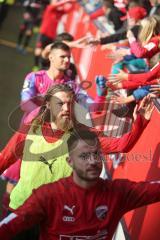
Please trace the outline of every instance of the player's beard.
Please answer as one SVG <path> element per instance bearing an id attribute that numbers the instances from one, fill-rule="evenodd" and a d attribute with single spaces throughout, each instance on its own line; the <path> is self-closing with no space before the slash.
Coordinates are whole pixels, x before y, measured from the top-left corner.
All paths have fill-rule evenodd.
<path id="1" fill-rule="evenodd" d="M 87 182 L 93 182 L 98 180 L 96 179 L 100 179 L 99 178 L 101 171 L 102 170 L 96 169 L 97 170 L 97 174 L 93 175 L 89 175 L 86 171 L 85 173 L 80 169 L 79 169 L 74 166 L 73 165 L 73 169 L 74 169 L 76 173 L 79 178 L 80 179 Z"/>
<path id="2" fill-rule="evenodd" d="M 58 128 L 61 129 L 66 132 L 70 130 L 72 127 L 73 129 L 73 121 L 69 118 L 65 119 L 67 118 L 59 117 L 61 118 L 57 118 L 55 122 Z"/>
<path id="3" fill-rule="evenodd" d="M 64 131 L 65 132 L 69 131 L 72 127 L 73 129 L 74 123 L 74 118 L 68 117 L 70 118 L 66 118 L 61 116 L 55 116 L 53 113 L 52 116 L 51 122 L 53 122 L 56 126 L 57 129 L 60 129 Z"/>

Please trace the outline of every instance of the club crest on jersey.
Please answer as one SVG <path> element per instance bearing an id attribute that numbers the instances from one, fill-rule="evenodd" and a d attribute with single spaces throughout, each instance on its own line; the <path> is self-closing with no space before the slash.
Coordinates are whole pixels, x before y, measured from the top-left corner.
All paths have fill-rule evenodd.
<path id="1" fill-rule="evenodd" d="M 29 89 L 30 87 L 30 82 L 28 81 L 24 81 L 23 88 L 24 89 Z"/>
<path id="2" fill-rule="evenodd" d="M 99 206 L 95 209 L 96 215 L 99 220 L 104 220 L 106 216 L 108 211 L 108 207 L 106 205 L 103 205 Z"/>

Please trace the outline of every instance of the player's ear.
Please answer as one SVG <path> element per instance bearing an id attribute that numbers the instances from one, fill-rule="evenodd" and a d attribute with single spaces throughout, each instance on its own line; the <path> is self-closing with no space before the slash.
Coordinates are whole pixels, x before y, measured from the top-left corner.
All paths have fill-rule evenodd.
<path id="1" fill-rule="evenodd" d="M 46 105 L 47 109 L 50 109 L 50 102 L 47 102 Z"/>
<path id="2" fill-rule="evenodd" d="M 71 158 L 72 157 L 67 157 L 66 160 L 71 167 L 73 166 L 73 162 Z"/>
<path id="3" fill-rule="evenodd" d="M 50 53 L 48 57 L 49 61 L 53 60 L 52 59 L 52 57 Z"/>
<path id="4" fill-rule="evenodd" d="M 49 61 L 53 60 L 53 55 L 51 51 L 48 56 Z"/>

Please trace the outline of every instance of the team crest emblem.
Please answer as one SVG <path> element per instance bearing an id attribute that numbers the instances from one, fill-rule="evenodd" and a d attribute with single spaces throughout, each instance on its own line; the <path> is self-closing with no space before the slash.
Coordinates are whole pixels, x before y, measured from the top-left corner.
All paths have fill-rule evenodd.
<path id="1" fill-rule="evenodd" d="M 100 220 L 104 220 L 106 216 L 108 211 L 108 207 L 105 205 L 100 205 L 102 206 L 98 206 L 95 211 L 96 213 L 97 218 Z"/>

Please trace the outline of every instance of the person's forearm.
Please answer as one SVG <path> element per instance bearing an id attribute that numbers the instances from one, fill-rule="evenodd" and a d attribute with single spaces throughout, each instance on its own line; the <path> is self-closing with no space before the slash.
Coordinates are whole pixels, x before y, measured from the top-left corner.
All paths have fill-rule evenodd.
<path id="1" fill-rule="evenodd" d="M 22 111 L 30 113 L 28 112 L 30 112 L 34 110 L 39 106 L 35 104 L 32 100 L 27 100 L 29 101 L 25 101 L 21 102 L 21 107 Z"/>
<path id="2" fill-rule="evenodd" d="M 134 101 L 135 101 L 135 99 L 134 95 L 129 95 L 131 96 L 127 96 L 124 103 L 130 103 Z"/>
<path id="3" fill-rule="evenodd" d="M 158 48 L 159 40 L 158 42 L 156 41 L 152 41 L 147 44 L 143 46 L 142 46 L 140 42 L 134 41 L 130 43 L 132 53 L 135 54 L 136 57 L 141 58 L 150 58 L 154 56 L 154 55 L 160 51 L 159 46 Z"/>
<path id="4" fill-rule="evenodd" d="M 148 57 L 147 54 L 147 49 L 143 47 L 142 46 L 139 42 L 135 41 L 131 43 L 130 44 L 131 50 L 132 54 L 133 54 L 138 58 L 144 58 Z"/>
<path id="5" fill-rule="evenodd" d="M 160 201 L 160 184 L 157 178 L 157 181 L 152 180 L 154 181 L 140 182 L 136 183 L 136 182 L 125 180 L 123 180 L 124 187 L 123 192 L 123 196 L 125 196 L 127 197 L 127 201 L 126 203 L 126 198 L 124 198 L 124 202 L 122 205 L 124 204 L 124 210 L 123 214 L 124 214 L 129 211 L 142 206 Z M 149 159 L 150 161 L 153 159 Z M 147 157 L 146 160 L 147 162 Z"/>
<path id="6" fill-rule="evenodd" d="M 122 138 L 119 144 L 119 148 L 120 152 L 126 153 L 130 151 L 136 143 L 142 134 L 147 125 L 148 125 L 149 121 L 144 118 L 144 117 L 139 114 L 137 117 L 136 121 L 133 124 L 132 128 L 130 132 L 126 134 L 121 137 Z"/>
<path id="7" fill-rule="evenodd" d="M 101 44 L 106 44 L 120 41 L 121 40 L 127 39 L 127 30 L 124 30 L 119 33 L 116 33 L 106 37 L 102 38 L 100 38 L 100 44 L 103 45 Z M 135 37 L 137 37 L 139 29 L 139 26 L 137 25 L 135 25 L 132 29 L 133 32 Z"/>
<path id="8" fill-rule="evenodd" d="M 128 32 L 124 31 L 121 33 L 116 33 L 106 37 L 102 38 L 100 38 L 100 43 L 101 45 L 110 43 L 117 42 L 121 40 L 123 40 L 127 38 L 126 35 L 126 33 Z"/>
<path id="9" fill-rule="evenodd" d="M 89 15 L 90 19 L 90 20 L 94 20 L 99 17 L 101 16 L 105 16 L 103 15 L 105 14 L 103 8 L 101 8 L 97 10 Z"/>
<path id="10" fill-rule="evenodd" d="M 139 82 L 144 83 L 148 81 L 148 82 L 152 80 L 160 77 L 160 62 L 158 62 L 151 70 L 145 73 L 137 74 L 128 74 L 128 80 L 131 81 L 141 81 Z"/>
<path id="11" fill-rule="evenodd" d="M 145 86 L 150 85 L 154 84 L 153 85 L 158 83 L 158 80 L 156 79 L 149 82 L 145 82 L 137 81 L 133 82 L 135 81 L 124 81 L 120 84 L 118 85 L 120 86 L 116 89 L 135 89 L 141 86 Z"/>
<path id="12" fill-rule="evenodd" d="M 134 98 L 136 99 L 134 100 L 141 100 L 142 99 L 149 94 L 149 92 L 150 86 L 144 86 L 146 87 L 139 88 L 133 91 L 133 93 L 132 93 Z"/>
<path id="13" fill-rule="evenodd" d="M 115 138 L 101 137 L 100 140 L 102 149 L 104 153 L 104 154 L 113 153 L 124 153 L 129 152 L 138 140 L 147 125 L 149 121 L 139 114 L 137 117 L 136 121 L 133 123 L 131 131 L 125 134 L 121 137 L 119 138 Z"/>

